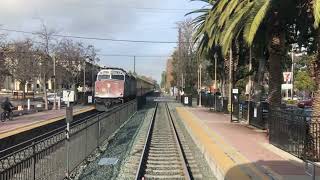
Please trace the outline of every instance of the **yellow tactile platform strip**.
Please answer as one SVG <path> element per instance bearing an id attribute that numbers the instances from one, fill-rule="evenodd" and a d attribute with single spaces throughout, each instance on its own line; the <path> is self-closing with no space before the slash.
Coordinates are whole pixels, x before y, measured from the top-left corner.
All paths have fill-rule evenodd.
<path id="1" fill-rule="evenodd" d="M 63 115 L 50 119 L 40 120 L 36 121 L 33 123 L 28 124 L 24 126 L 17 127 L 17 128 L 13 130 L 8 130 L 10 131 L 0 133 L 0 139 L 2 139 L 11 136 L 36 128 L 52 123 L 62 120 L 65 118 L 65 115 Z M 80 109 L 74 112 L 74 115 L 76 115 L 84 113 L 96 109 L 92 106 L 87 108 L 81 109 Z"/>
<path id="2" fill-rule="evenodd" d="M 226 143 L 215 133 L 211 130 L 205 125 L 196 117 L 190 112 L 186 109 L 182 107 L 177 107 L 177 111 L 183 122 L 187 128 L 189 132 L 205 156 L 212 169 L 216 175 L 218 179 L 244 180 L 257 179 L 269 179 L 271 178 L 259 170 L 256 166 L 252 165 L 249 160 L 248 160 L 238 152 L 230 145 Z"/>

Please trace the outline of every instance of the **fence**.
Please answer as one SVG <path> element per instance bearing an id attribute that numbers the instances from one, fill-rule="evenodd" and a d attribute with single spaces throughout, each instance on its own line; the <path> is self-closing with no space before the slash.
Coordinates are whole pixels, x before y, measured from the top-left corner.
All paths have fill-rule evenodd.
<path id="1" fill-rule="evenodd" d="M 109 112 L 106 112 L 92 117 L 83 121 L 79 124 L 74 123 L 70 125 L 70 136 L 68 140 L 65 132 L 66 126 L 54 130 L 53 135 L 46 138 L 37 137 L 27 142 L 18 145 L 16 146 L 24 147 L 15 152 L 11 152 L 14 147 L 1 152 L 0 154 L 8 154 L 7 151 L 12 153 L 0 158 L 0 180 L 13 180 L 17 179 L 22 180 L 36 180 L 43 179 L 50 180 L 63 179 L 66 177 L 82 162 L 99 147 L 103 145 L 105 140 L 112 134 L 131 116 L 137 111 L 137 102 L 133 101 L 115 108 Z"/>
<path id="2" fill-rule="evenodd" d="M 201 96 L 201 105 L 205 107 L 212 108 L 216 107 L 216 111 L 219 112 L 223 112 L 227 113 L 227 107 L 228 99 L 225 97 L 220 96 L 216 96 L 216 98 L 215 99 L 215 95 L 211 94 L 206 94 L 202 93 Z M 199 106 L 199 95 L 197 98 L 197 103 Z"/>
<path id="3" fill-rule="evenodd" d="M 320 161 L 320 144 L 319 140 L 320 136 L 319 128 L 320 128 L 318 119 L 319 117 L 312 116 L 308 113 L 304 113 L 307 111 L 288 109 L 272 108 L 269 114 L 269 139 L 270 143 L 302 159 L 308 159 L 314 161 Z"/>
<path id="4" fill-rule="evenodd" d="M 250 102 L 250 106 L 248 105 L 250 115 L 249 116 L 249 124 L 258 128 L 263 129 L 267 129 L 268 123 L 269 105 L 267 102 L 263 102 L 264 101 L 260 102 Z"/>

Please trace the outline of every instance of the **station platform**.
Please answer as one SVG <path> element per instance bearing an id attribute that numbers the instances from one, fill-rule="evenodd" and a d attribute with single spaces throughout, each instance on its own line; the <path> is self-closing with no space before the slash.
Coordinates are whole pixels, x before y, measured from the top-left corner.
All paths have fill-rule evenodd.
<path id="1" fill-rule="evenodd" d="M 305 163 L 298 158 L 270 144 L 266 132 L 247 125 L 248 124 L 234 123 L 230 123 L 230 115 L 211 112 L 205 108 L 176 107 L 177 113 L 195 142 L 204 155 L 210 166 L 214 172 L 218 179 L 233 179 L 237 180 L 256 179 L 273 179 L 296 180 L 300 180 L 311 179 L 311 177 L 305 173 Z M 316 179 L 320 179 L 320 169 L 316 165 Z"/>
<path id="2" fill-rule="evenodd" d="M 57 110 L 52 110 L 35 113 L 27 115 L 17 116 L 19 117 L 14 117 L 12 121 L 0 122 L 0 139 L 2 139 L 16 134 L 36 128 L 55 122 L 56 122 L 65 118 L 66 110 L 64 107 L 63 109 Z M 75 115 L 87 112 L 96 109 L 92 106 L 74 106 L 73 112 L 74 114 Z"/>

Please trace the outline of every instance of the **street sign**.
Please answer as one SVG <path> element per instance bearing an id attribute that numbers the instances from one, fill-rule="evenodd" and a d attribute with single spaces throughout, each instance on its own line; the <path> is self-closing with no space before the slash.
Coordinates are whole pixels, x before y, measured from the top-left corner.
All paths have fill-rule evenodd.
<path id="1" fill-rule="evenodd" d="M 63 101 L 66 102 L 74 102 L 75 98 L 75 96 L 74 91 L 68 90 L 64 90 L 63 93 Z"/>
<path id="2" fill-rule="evenodd" d="M 88 96 L 88 103 L 91 104 L 92 104 L 93 101 L 91 100 L 93 99 L 92 96 Z"/>
<path id="3" fill-rule="evenodd" d="M 292 80 L 292 72 L 283 72 L 283 78 L 285 83 L 287 84 L 291 84 Z"/>
<path id="4" fill-rule="evenodd" d="M 237 89 L 233 89 L 232 92 L 234 94 L 238 94 L 239 92 L 239 90 Z"/>
<path id="5" fill-rule="evenodd" d="M 293 85 L 291 84 L 282 84 L 281 87 L 282 90 L 289 90 L 293 88 Z"/>
<path id="6" fill-rule="evenodd" d="M 184 99 L 184 104 L 187 105 L 189 104 L 189 100 L 187 96 L 185 96 Z"/>

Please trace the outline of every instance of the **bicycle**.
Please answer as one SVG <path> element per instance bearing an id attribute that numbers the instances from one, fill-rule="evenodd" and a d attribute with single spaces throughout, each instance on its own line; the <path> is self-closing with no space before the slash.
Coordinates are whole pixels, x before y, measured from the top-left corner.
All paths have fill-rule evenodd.
<path id="1" fill-rule="evenodd" d="M 1 122 L 5 122 L 7 120 L 12 121 L 13 119 L 13 112 L 11 111 L 12 112 L 6 111 L 5 111 L 1 113 L 1 118 L 0 116 Z"/>

